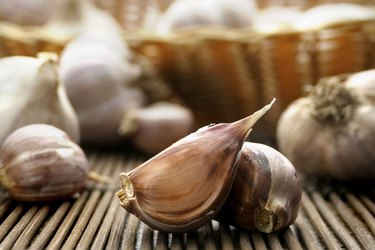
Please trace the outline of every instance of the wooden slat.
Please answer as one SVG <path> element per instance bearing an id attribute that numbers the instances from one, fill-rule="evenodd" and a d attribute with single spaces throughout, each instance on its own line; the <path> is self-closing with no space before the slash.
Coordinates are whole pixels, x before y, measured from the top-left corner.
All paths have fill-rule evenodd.
<path id="1" fill-rule="evenodd" d="M 342 186 L 318 185 L 303 192 L 301 207 L 297 218 L 294 224 L 276 233 L 266 234 L 258 232 L 252 232 L 236 228 L 213 221 L 192 232 L 181 234 L 172 234 L 164 233 L 154 230 L 142 222 L 135 216 L 130 214 L 120 206 L 115 193 L 120 187 L 119 173 L 128 171 L 132 169 L 143 161 L 142 157 L 117 153 L 95 151 L 89 153 L 89 158 L 93 171 L 110 179 L 110 183 L 89 182 L 88 187 L 79 197 L 51 204 L 25 204 L 10 200 L 5 190 L 0 190 L 0 249 L 23 249 L 27 248 L 31 250 L 49 249 L 129 249 L 170 250 L 174 249 L 191 250 L 206 249 L 210 250 L 219 249 L 242 249 L 251 250 L 274 249 L 278 250 L 285 249 L 295 250 L 308 249 L 372 249 L 375 244 L 375 204 L 373 200 L 375 189 L 350 191 L 350 186 Z"/>

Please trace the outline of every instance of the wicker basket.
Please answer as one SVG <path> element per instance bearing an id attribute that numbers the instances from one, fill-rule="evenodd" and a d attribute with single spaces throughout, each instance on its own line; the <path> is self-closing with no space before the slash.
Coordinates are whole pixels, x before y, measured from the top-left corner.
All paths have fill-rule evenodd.
<path id="1" fill-rule="evenodd" d="M 375 21 L 366 22 L 351 22 L 308 32 L 293 32 L 263 35 L 258 33 L 230 30 L 198 30 L 185 33 L 166 36 L 138 35 L 128 39 L 129 43 L 134 50 L 150 59 L 159 73 L 165 80 L 195 112 L 199 124 L 203 125 L 215 122 L 228 122 L 247 116 L 267 103 L 274 97 L 278 100 L 272 109 L 259 124 L 260 129 L 273 137 L 277 120 L 284 108 L 292 101 L 304 94 L 304 86 L 314 84 L 322 77 L 358 71 L 374 67 L 375 61 L 374 55 Z"/>

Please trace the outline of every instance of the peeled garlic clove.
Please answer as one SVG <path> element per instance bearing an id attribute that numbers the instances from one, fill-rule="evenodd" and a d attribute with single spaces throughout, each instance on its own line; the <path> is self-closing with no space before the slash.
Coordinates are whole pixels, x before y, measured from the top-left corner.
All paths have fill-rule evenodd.
<path id="1" fill-rule="evenodd" d="M 0 184 L 6 188 L 13 199 L 21 201 L 47 201 L 61 199 L 70 197 L 82 191 L 85 185 L 89 169 L 89 163 L 83 151 L 78 145 L 71 141 L 66 133 L 55 127 L 44 124 L 32 124 L 18 129 L 8 136 L 0 150 Z"/>
<path id="2" fill-rule="evenodd" d="M 45 123 L 53 125 L 65 131 L 75 142 L 79 142 L 80 138 L 78 120 L 76 114 L 67 98 L 64 86 L 60 83 L 57 70 L 57 55 L 50 53 L 39 53 L 38 58 L 22 56 L 17 56 L 7 57 L 0 59 L 0 114 L 2 118 L 2 124 L 0 130 L 0 145 L 10 133 L 16 129 L 28 124 L 37 123 Z"/>
<path id="3" fill-rule="evenodd" d="M 250 230 L 258 230 L 262 232 L 268 233 L 283 229 L 294 222 L 298 214 L 302 193 L 302 189 L 300 181 L 292 164 L 286 157 L 276 150 L 264 144 L 245 142 L 242 147 L 239 158 L 237 162 L 237 170 L 232 189 L 225 203 L 218 216 L 218 220 L 223 221 L 234 226 Z"/>
<path id="4" fill-rule="evenodd" d="M 161 101 L 145 107 L 127 111 L 123 118 L 118 132 L 123 135 L 129 135 L 131 140 L 136 147 L 147 153 L 152 154 L 158 153 L 180 139 L 192 132 L 194 123 L 194 118 L 192 113 L 189 109 L 178 104 L 166 102 L 167 101 Z"/>
<path id="5" fill-rule="evenodd" d="M 375 169 L 373 165 L 375 158 L 373 151 L 375 144 L 375 107 L 367 102 L 363 102 L 358 96 L 341 82 L 331 81 L 335 78 L 327 78 L 316 85 L 309 96 L 301 98 L 290 104 L 281 116 L 277 125 L 277 141 L 279 149 L 293 164 L 298 171 L 303 173 L 303 177 L 328 177 L 343 181 L 349 181 L 375 178 Z"/>
<path id="6" fill-rule="evenodd" d="M 231 188 L 236 170 L 235 162 L 244 141 L 249 134 L 253 125 L 263 114 L 269 110 L 272 104 L 269 104 L 259 111 L 248 117 L 233 123 L 224 123 L 203 127 L 183 138 L 136 168 L 126 173 L 120 173 L 122 189 L 117 194 L 121 206 L 151 227 L 158 230 L 168 232 L 185 232 L 194 230 L 205 224 L 215 216 L 223 204 Z"/>

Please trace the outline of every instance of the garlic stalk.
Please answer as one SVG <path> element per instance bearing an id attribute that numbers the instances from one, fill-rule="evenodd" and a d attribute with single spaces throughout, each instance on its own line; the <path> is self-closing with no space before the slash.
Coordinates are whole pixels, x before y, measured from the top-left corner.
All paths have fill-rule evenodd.
<path id="1" fill-rule="evenodd" d="M 268 233 L 280 230 L 293 223 L 297 217 L 301 199 L 302 191 L 301 183 L 292 164 L 286 157 L 276 150 L 266 145 L 257 143 L 245 142 L 242 147 L 239 158 L 237 162 L 237 171 L 231 191 L 217 219 L 234 226 L 250 230 L 258 230 L 262 232 Z"/>
<path id="2" fill-rule="evenodd" d="M 131 171 L 120 174 L 122 189 L 117 194 L 121 206 L 151 227 L 161 231 L 179 233 L 194 230 L 205 224 L 217 214 L 229 194 L 236 171 L 235 163 L 242 145 L 249 134 L 253 126 L 260 117 L 270 109 L 272 103 L 252 115 L 232 123 L 223 123 L 203 127 L 176 142 L 169 147 Z"/>
<path id="3" fill-rule="evenodd" d="M 194 123 L 194 118 L 192 112 L 187 108 L 181 105 L 164 101 L 160 101 L 144 107 L 127 111 L 123 117 L 119 130 L 119 133 L 125 136 L 129 136 L 134 145 L 138 148 L 147 153 L 152 154 L 158 153 L 169 146 L 176 141 L 182 138 L 192 132 Z"/>
<path id="4" fill-rule="evenodd" d="M 75 142 L 79 142 L 80 138 L 78 120 L 76 114 L 67 98 L 64 86 L 60 83 L 57 68 L 57 55 L 50 53 L 40 53 L 37 58 L 21 56 L 13 56 L 0 59 L 0 113 L 2 117 L 2 124 L 0 130 L 0 145 L 11 132 L 25 125 L 36 123 L 44 123 L 53 125 L 65 131 Z"/>
<path id="5" fill-rule="evenodd" d="M 316 85 L 310 95 L 299 99 L 292 103 L 282 114 L 277 126 L 277 140 L 280 150 L 293 164 L 299 171 L 307 176 L 325 176 L 344 181 L 363 179 L 375 179 L 375 174 L 373 149 L 375 145 L 375 107 L 349 88 L 336 77 L 324 79 Z"/>

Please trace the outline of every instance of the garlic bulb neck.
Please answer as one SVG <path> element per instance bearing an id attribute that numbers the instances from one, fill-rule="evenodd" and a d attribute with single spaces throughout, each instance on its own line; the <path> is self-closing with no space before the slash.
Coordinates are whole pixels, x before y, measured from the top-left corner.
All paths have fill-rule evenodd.
<path id="1" fill-rule="evenodd" d="M 322 123 L 338 124 L 339 123 L 344 124 L 348 122 L 354 115 L 355 111 L 359 104 L 358 98 L 355 94 L 351 92 L 344 86 L 342 82 L 335 78 L 327 81 L 323 80 L 322 82 L 318 83 L 310 95 L 312 99 L 312 114 L 316 119 Z"/>

